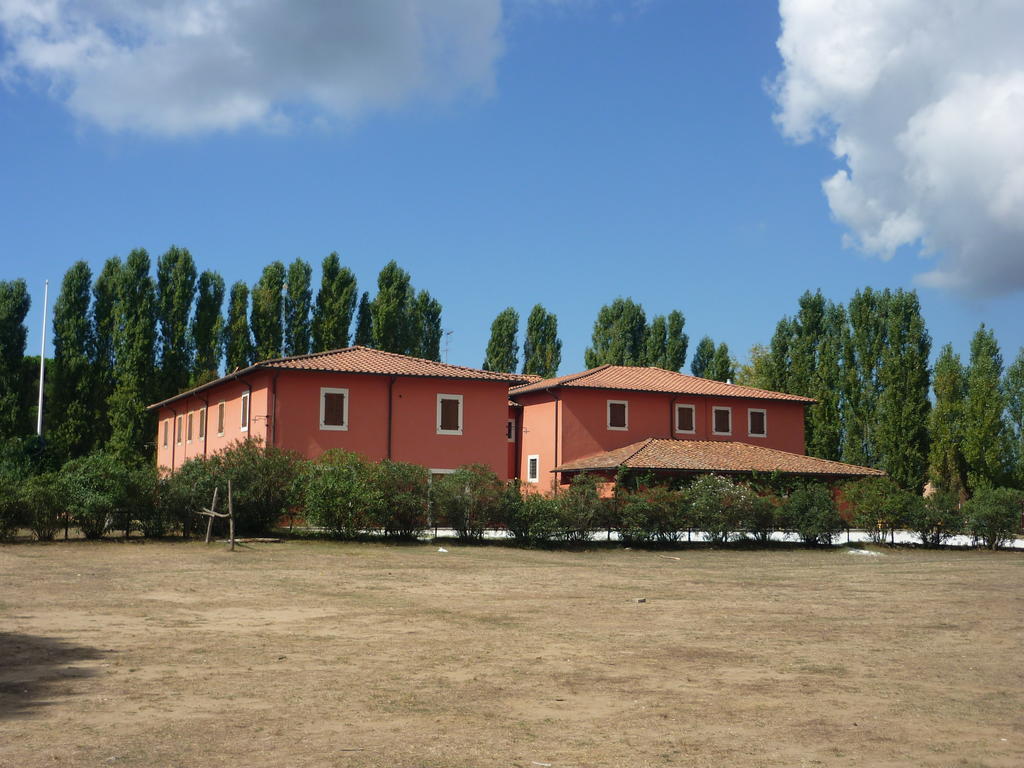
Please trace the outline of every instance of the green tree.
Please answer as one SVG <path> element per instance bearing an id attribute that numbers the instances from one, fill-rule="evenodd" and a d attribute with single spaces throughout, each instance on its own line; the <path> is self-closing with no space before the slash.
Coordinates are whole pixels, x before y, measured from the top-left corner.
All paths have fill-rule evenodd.
<path id="1" fill-rule="evenodd" d="M 715 356 L 717 350 L 713 341 L 709 336 L 704 336 L 698 344 L 691 362 L 691 371 L 694 376 L 701 378 L 710 378 L 709 373 L 712 368 Z"/>
<path id="2" fill-rule="evenodd" d="M 416 297 L 413 309 L 414 320 L 412 324 L 415 334 L 406 353 L 422 358 L 436 361 L 440 361 L 440 344 L 443 333 L 441 323 L 442 308 L 439 301 L 431 297 L 428 291 L 422 289 Z"/>
<path id="3" fill-rule="evenodd" d="M 483 370 L 510 373 L 515 371 L 518 365 L 518 356 L 519 348 L 517 339 L 518 335 L 519 315 L 512 307 L 507 307 L 498 314 L 491 326 L 491 332 L 482 366 Z"/>
<path id="4" fill-rule="evenodd" d="M 855 293 L 848 306 L 850 336 L 844 361 L 845 383 L 843 396 L 844 426 L 843 459 L 848 462 L 868 466 L 877 466 L 880 458 L 876 442 L 877 406 L 882 388 L 880 373 L 883 355 L 887 341 L 888 313 L 891 296 L 890 291 L 877 292 L 867 288 Z"/>
<path id="5" fill-rule="evenodd" d="M 302 259 L 296 259 L 289 265 L 287 273 L 286 293 L 284 303 L 285 320 L 284 335 L 284 351 L 288 356 L 309 354 L 311 339 L 310 310 L 311 306 L 311 289 L 312 267 Z"/>
<path id="6" fill-rule="evenodd" d="M 229 303 L 228 317 L 224 333 L 224 345 L 226 361 L 226 371 L 230 373 L 235 370 L 247 367 L 254 362 L 254 351 L 250 329 L 247 317 L 248 313 L 248 288 L 244 282 L 238 281 L 232 285 Z"/>
<path id="7" fill-rule="evenodd" d="M 523 373 L 549 378 L 556 376 L 560 364 L 562 343 L 557 334 L 557 318 L 555 314 L 547 312 L 542 305 L 538 304 L 533 307 L 527 321 L 526 335 L 523 347 Z"/>
<path id="8" fill-rule="evenodd" d="M 342 267 L 337 252 L 332 252 L 323 260 L 322 267 L 321 287 L 318 292 L 313 312 L 312 327 L 312 352 L 318 352 L 347 347 L 349 343 L 349 332 L 356 306 L 357 296 L 357 285 L 355 276 L 348 267 Z"/>
<path id="9" fill-rule="evenodd" d="M 154 419 L 143 409 L 158 396 L 154 376 L 156 333 L 156 290 L 150 274 L 150 259 L 145 249 L 136 249 L 129 254 L 121 271 L 115 308 L 113 391 L 108 400 L 112 432 L 109 447 L 122 456 L 147 455 L 146 448 L 154 433 Z"/>
<path id="10" fill-rule="evenodd" d="M 191 385 L 194 386 L 215 379 L 218 373 L 223 354 L 225 326 L 222 311 L 225 294 L 225 284 L 223 279 L 217 272 L 205 271 L 200 276 L 198 282 L 196 305 L 191 327 L 191 335 L 195 351 Z"/>
<path id="11" fill-rule="evenodd" d="M 1024 489 L 1024 346 L 1018 352 L 1016 359 L 1007 369 L 1004 379 L 1004 389 L 1007 405 L 1006 411 L 1010 438 L 1013 446 L 1014 468 L 1014 481 L 1018 488 Z"/>
<path id="12" fill-rule="evenodd" d="M 109 442 L 112 428 L 108 403 L 114 388 L 114 340 L 116 323 L 115 310 L 123 265 L 118 257 L 112 257 L 106 261 L 93 286 L 92 319 L 92 332 L 93 347 L 91 358 L 93 385 L 92 389 L 91 410 L 95 417 L 93 449 L 103 447 Z"/>
<path id="13" fill-rule="evenodd" d="M 962 447 L 964 411 L 966 392 L 966 372 L 959 357 L 949 343 L 942 347 L 936 361 L 933 380 L 934 406 L 929 415 L 930 444 L 929 449 L 929 477 L 931 482 L 939 491 L 953 493 L 959 498 L 966 490 L 966 471 Z"/>
<path id="14" fill-rule="evenodd" d="M 22 365 L 27 339 L 27 329 L 24 322 L 29 310 L 31 302 L 25 281 L 19 279 L 11 281 L 0 281 L 0 440 L 23 436 L 24 413 L 21 403 L 22 377 Z"/>
<path id="15" fill-rule="evenodd" d="M 261 276 L 252 289 L 252 305 L 250 313 L 250 324 L 256 361 L 271 359 L 281 357 L 283 350 L 283 326 L 282 322 L 283 304 L 283 291 L 286 270 L 282 262 L 275 261 L 265 267 Z"/>
<path id="16" fill-rule="evenodd" d="M 592 346 L 585 350 L 585 365 L 588 369 L 607 364 L 633 366 L 644 365 L 646 360 L 647 320 L 642 306 L 633 302 L 631 298 L 616 298 L 611 305 L 605 305 L 599 311 L 593 327 L 592 338 Z"/>
<path id="17" fill-rule="evenodd" d="M 762 367 L 764 378 L 762 385 L 766 389 L 782 392 L 790 392 L 790 375 L 792 355 L 792 345 L 796 330 L 795 321 L 788 317 L 784 317 L 777 324 L 768 351 L 766 359 Z"/>
<path id="18" fill-rule="evenodd" d="M 711 379 L 724 382 L 731 382 L 736 376 L 735 366 L 726 343 L 722 341 L 716 349 L 709 368 L 705 373 L 705 377 Z"/>
<path id="19" fill-rule="evenodd" d="M 1004 418 L 1006 401 L 1002 386 L 1003 360 L 993 331 L 982 324 L 972 339 L 970 361 L 967 378 L 967 392 L 964 409 L 963 453 L 967 468 L 968 485 L 972 493 L 983 487 L 997 485 L 1005 479 L 1007 472 L 1006 460 L 1011 450 Z"/>
<path id="20" fill-rule="evenodd" d="M 157 261 L 156 302 L 156 313 L 159 330 L 159 376 L 156 382 L 156 396 L 161 399 L 175 394 L 187 388 L 191 380 L 194 364 L 194 353 L 193 340 L 189 334 L 190 318 L 195 300 L 197 272 L 193 259 L 188 250 L 172 245 Z"/>
<path id="21" fill-rule="evenodd" d="M 412 344 L 415 333 L 413 325 L 415 297 L 409 273 L 399 267 L 395 261 L 390 261 L 381 271 L 378 276 L 378 292 L 371 305 L 373 346 L 380 350 L 404 354 L 408 352 Z"/>
<path id="22" fill-rule="evenodd" d="M 368 292 L 364 292 L 360 298 L 354 340 L 354 345 L 365 346 L 373 346 L 373 335 L 372 304 L 369 298 Z"/>
<path id="23" fill-rule="evenodd" d="M 771 353 L 769 347 L 761 344 L 755 344 L 750 349 L 747 363 L 740 365 L 737 369 L 735 383 L 746 386 L 764 389 L 772 389 L 772 377 L 769 367 L 771 363 L 770 357 Z"/>
<path id="24" fill-rule="evenodd" d="M 831 460 L 841 459 L 843 430 L 841 397 L 844 380 L 843 360 L 849 337 L 845 308 L 830 301 L 824 307 L 822 332 L 816 351 L 816 362 L 811 384 L 811 395 L 817 402 L 805 410 L 808 427 L 807 451 L 810 455 Z"/>
<path id="25" fill-rule="evenodd" d="M 688 335 L 684 332 L 685 320 L 683 313 L 677 310 L 672 310 L 667 317 L 665 356 L 661 365 L 655 362 L 649 361 L 649 365 L 656 365 L 665 369 L 678 372 L 682 370 L 685 364 L 689 340 Z"/>
<path id="26" fill-rule="evenodd" d="M 930 408 L 929 394 L 930 376 L 928 361 L 932 341 L 925 327 L 916 293 L 899 290 L 890 296 L 887 315 L 886 342 L 878 372 L 881 389 L 877 401 L 875 443 L 880 465 L 900 487 L 918 493 L 925 482 L 928 464 L 928 442 L 927 421 Z"/>
<path id="27" fill-rule="evenodd" d="M 90 356 L 94 347 L 93 330 L 89 316 L 92 274 L 87 262 L 77 261 L 65 274 L 59 295 L 53 308 L 53 333 L 54 361 L 48 372 L 52 382 L 53 394 L 47 405 L 48 421 L 47 432 L 53 453 L 61 463 L 85 454 L 94 444 L 94 415 L 92 399 L 93 374 Z"/>

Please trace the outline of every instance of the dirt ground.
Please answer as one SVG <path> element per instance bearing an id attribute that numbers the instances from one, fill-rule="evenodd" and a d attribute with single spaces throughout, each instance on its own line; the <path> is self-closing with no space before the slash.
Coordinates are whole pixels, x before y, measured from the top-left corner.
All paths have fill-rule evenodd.
<path id="1" fill-rule="evenodd" d="M 843 550 L 527 551 L 503 547 L 399 546 L 294 542 L 257 544 L 233 554 L 214 544 L 106 541 L 0 546 L 0 766 L 410 766 L 1024 766 L 1024 556 L 1018 553 L 891 551 L 873 558 Z"/>

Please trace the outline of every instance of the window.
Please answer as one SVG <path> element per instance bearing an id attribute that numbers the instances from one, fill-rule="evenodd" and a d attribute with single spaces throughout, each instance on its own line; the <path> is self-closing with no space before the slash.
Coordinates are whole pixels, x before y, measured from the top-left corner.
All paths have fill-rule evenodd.
<path id="1" fill-rule="evenodd" d="M 321 387 L 320 392 L 320 430 L 348 431 L 348 389 Z"/>
<path id="2" fill-rule="evenodd" d="M 193 437 L 193 428 L 194 414 L 190 411 L 187 415 L 187 442 L 191 444 Z"/>
<path id="3" fill-rule="evenodd" d="M 527 481 L 533 483 L 539 483 L 539 455 L 529 455 L 527 461 Z"/>
<path id="4" fill-rule="evenodd" d="M 731 408 L 725 407 L 713 407 L 713 414 L 712 433 L 718 435 L 731 435 Z"/>
<path id="5" fill-rule="evenodd" d="M 463 395 L 437 394 L 437 434 L 459 435 L 463 434 L 462 406 L 463 402 Z"/>
<path id="6" fill-rule="evenodd" d="M 506 438 L 509 443 L 514 443 L 516 438 L 515 431 L 515 419 L 508 419 L 506 425 Z"/>
<path id="7" fill-rule="evenodd" d="M 169 435 L 169 426 L 170 420 L 165 420 L 163 423 L 163 432 L 162 445 L 164 448 L 168 447 Z"/>
<path id="8" fill-rule="evenodd" d="M 218 405 L 217 426 L 217 434 L 223 437 L 225 424 L 225 402 L 221 401 Z"/>
<path id="9" fill-rule="evenodd" d="M 695 434 L 695 408 L 693 405 L 677 404 L 675 408 L 676 412 L 675 425 L 675 429 L 676 433 Z"/>
<path id="10" fill-rule="evenodd" d="M 179 415 L 176 419 L 176 443 L 181 445 L 183 437 L 183 416 Z"/>
<path id="11" fill-rule="evenodd" d="M 607 426 L 609 430 L 628 430 L 628 401 L 617 401 L 609 400 L 607 403 Z"/>
<path id="12" fill-rule="evenodd" d="M 766 437 L 766 411 L 762 409 L 748 409 L 748 436 L 755 437 Z"/>
<path id="13" fill-rule="evenodd" d="M 207 409 L 204 407 L 199 410 L 198 415 L 198 438 L 201 440 L 205 439 L 206 435 L 206 425 Z"/>
<path id="14" fill-rule="evenodd" d="M 240 431 L 248 431 L 249 427 L 249 393 L 247 391 L 241 395 L 240 422 Z"/>

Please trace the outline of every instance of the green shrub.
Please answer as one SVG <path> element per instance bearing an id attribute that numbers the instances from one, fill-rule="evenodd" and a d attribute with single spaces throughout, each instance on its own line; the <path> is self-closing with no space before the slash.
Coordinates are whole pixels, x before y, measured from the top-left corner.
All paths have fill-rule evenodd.
<path id="1" fill-rule="evenodd" d="M 743 525 L 744 529 L 750 537 L 764 545 L 770 542 L 772 533 L 780 527 L 780 501 L 772 496 L 761 495 L 750 488 L 751 495 L 748 501 L 748 507 Z"/>
<path id="2" fill-rule="evenodd" d="M 519 483 L 513 481 L 506 485 L 501 506 L 501 521 L 517 542 L 523 544 L 535 544 L 549 539 L 558 528 L 557 499 L 534 492 L 523 494 Z"/>
<path id="3" fill-rule="evenodd" d="M 557 495 L 555 504 L 557 525 L 556 535 L 564 541 L 571 543 L 580 543 L 589 541 L 595 527 L 603 525 L 608 516 L 607 511 L 608 503 L 599 496 L 597 479 L 582 472 L 574 478 L 569 488 Z"/>
<path id="4" fill-rule="evenodd" d="M 218 483 L 223 506 L 218 501 L 218 511 L 227 511 L 226 483 L 230 478 L 232 485 L 232 501 L 237 535 L 261 534 L 272 529 L 287 508 L 292 506 L 292 495 L 300 464 L 297 454 L 264 444 L 262 440 L 250 439 L 236 442 L 224 451 L 206 460 L 213 463 L 213 471 Z"/>
<path id="5" fill-rule="evenodd" d="M 385 460 L 375 465 L 374 481 L 379 493 L 379 500 L 375 512 L 376 525 L 388 536 L 403 539 L 415 538 L 426 529 L 429 493 L 429 472 L 424 466 Z"/>
<path id="6" fill-rule="evenodd" d="M 670 543 L 679 541 L 691 524 L 689 516 L 690 506 L 687 491 L 674 490 L 660 485 L 623 494 L 618 499 L 618 527 L 624 543 Z"/>
<path id="7" fill-rule="evenodd" d="M 976 492 L 974 496 L 965 503 L 963 509 L 966 529 L 977 542 L 992 550 L 1011 542 L 1020 530 L 1021 516 L 1024 511 L 1024 492 L 1009 488 L 993 488 L 983 487 Z"/>
<path id="8" fill-rule="evenodd" d="M 39 541 L 50 541 L 63 526 L 64 506 L 58 483 L 57 473 L 45 473 L 40 475 L 27 478 L 22 484 L 19 493 L 18 501 L 20 505 L 24 525 L 29 528 Z"/>
<path id="9" fill-rule="evenodd" d="M 803 542 L 813 545 L 829 545 L 843 528 L 843 522 L 840 516 L 832 492 L 826 484 L 815 482 L 808 482 L 794 489 L 782 504 L 780 521 L 784 527 L 795 532 Z"/>
<path id="10" fill-rule="evenodd" d="M 883 543 L 892 535 L 894 531 L 907 526 L 909 519 L 914 513 L 914 505 L 919 500 L 916 494 L 903 490 L 890 477 L 872 477 L 845 483 L 842 489 L 842 499 L 849 504 L 854 525 L 865 530 L 874 542 Z"/>
<path id="11" fill-rule="evenodd" d="M 959 533 L 963 527 L 963 519 L 957 494 L 950 492 L 936 492 L 925 498 L 918 498 L 906 507 L 906 523 L 909 529 L 915 532 L 925 546 L 938 547 L 950 537 Z"/>
<path id="12" fill-rule="evenodd" d="M 374 511 L 380 503 L 380 491 L 375 482 L 373 465 L 357 454 L 338 450 L 332 450 L 324 454 L 316 461 L 306 463 L 298 481 L 298 498 L 303 508 L 307 523 L 325 528 L 334 535 L 348 539 L 356 538 L 375 525 Z"/>
<path id="13" fill-rule="evenodd" d="M 487 526 L 499 520 L 505 486 L 489 466 L 478 464 L 462 466 L 452 473 L 440 476 L 433 481 L 430 490 L 431 505 L 434 514 L 447 521 L 447 525 L 454 528 L 462 540 L 481 540 Z"/>
<path id="14" fill-rule="evenodd" d="M 0 541 L 13 537 L 19 525 L 21 514 L 21 505 L 19 501 L 19 493 L 23 480 L 30 472 L 30 463 L 22 441 L 14 438 L 0 442 Z"/>
<path id="15" fill-rule="evenodd" d="M 99 451 L 68 461 L 58 472 L 59 491 L 73 521 L 87 539 L 99 539 L 120 518 L 127 505 L 127 468 L 122 458 L 115 454 Z"/>
<path id="16" fill-rule="evenodd" d="M 696 479 L 689 487 L 689 493 L 694 526 L 705 532 L 707 539 L 713 543 L 725 543 L 744 529 L 753 516 L 758 498 L 748 486 L 735 483 L 725 477 L 714 475 L 705 475 Z"/>
<path id="17" fill-rule="evenodd" d="M 195 458 L 185 461 L 176 471 L 160 476 L 157 481 L 157 495 L 154 513 L 162 523 L 166 531 L 179 530 L 186 536 L 194 529 L 205 529 L 206 519 L 197 517 L 197 513 L 211 504 L 214 488 L 218 486 L 215 463 L 205 458 Z M 225 512 L 227 499 L 224 488 L 218 492 L 217 512 Z"/>

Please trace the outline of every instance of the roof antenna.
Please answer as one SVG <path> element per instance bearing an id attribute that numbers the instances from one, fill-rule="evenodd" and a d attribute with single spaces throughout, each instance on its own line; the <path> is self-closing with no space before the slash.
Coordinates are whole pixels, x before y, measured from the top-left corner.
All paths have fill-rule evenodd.
<path id="1" fill-rule="evenodd" d="M 448 359 L 450 336 L 455 332 L 452 330 L 447 330 L 443 332 L 444 334 L 444 363 L 448 364 Z"/>

